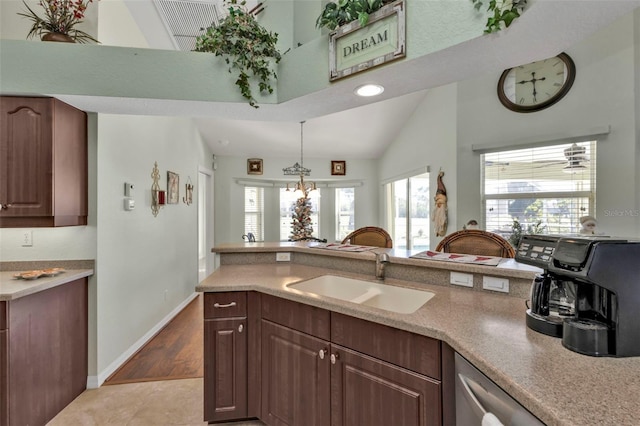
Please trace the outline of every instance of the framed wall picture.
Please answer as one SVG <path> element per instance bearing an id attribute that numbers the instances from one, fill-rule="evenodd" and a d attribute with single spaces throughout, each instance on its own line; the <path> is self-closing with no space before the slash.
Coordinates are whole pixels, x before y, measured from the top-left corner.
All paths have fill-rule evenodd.
<path id="1" fill-rule="evenodd" d="M 263 173 L 263 160 L 261 159 L 252 158 L 247 160 L 247 172 L 248 174 L 257 175 L 262 175 Z"/>
<path id="2" fill-rule="evenodd" d="M 331 175 L 345 175 L 346 173 L 346 161 L 337 161 L 333 160 L 335 161 L 331 161 Z"/>
<path id="3" fill-rule="evenodd" d="M 179 174 L 169 171 L 167 173 L 167 204 L 178 204 L 179 198 Z"/>

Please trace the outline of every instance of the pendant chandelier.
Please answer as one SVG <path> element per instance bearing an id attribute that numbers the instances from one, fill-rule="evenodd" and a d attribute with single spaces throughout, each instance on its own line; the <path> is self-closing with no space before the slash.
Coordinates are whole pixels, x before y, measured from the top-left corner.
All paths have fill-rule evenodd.
<path id="1" fill-rule="evenodd" d="M 299 181 L 294 183 L 287 183 L 286 191 L 302 191 L 307 198 L 308 193 L 316 189 L 316 185 L 315 182 L 304 182 L 304 176 L 310 176 L 311 170 L 303 166 L 303 126 L 306 121 L 300 121 L 300 142 L 301 148 L 300 163 L 296 163 L 292 166 L 283 168 L 284 175 L 295 175 L 299 176 Z"/>

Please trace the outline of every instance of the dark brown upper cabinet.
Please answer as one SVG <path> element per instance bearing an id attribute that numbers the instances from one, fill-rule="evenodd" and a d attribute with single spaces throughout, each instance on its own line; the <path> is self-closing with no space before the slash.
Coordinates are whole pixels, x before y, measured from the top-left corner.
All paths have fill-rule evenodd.
<path id="1" fill-rule="evenodd" d="M 49 227 L 87 225 L 87 114 L 54 98 L 1 96 L 0 104 L 0 227 Z"/>

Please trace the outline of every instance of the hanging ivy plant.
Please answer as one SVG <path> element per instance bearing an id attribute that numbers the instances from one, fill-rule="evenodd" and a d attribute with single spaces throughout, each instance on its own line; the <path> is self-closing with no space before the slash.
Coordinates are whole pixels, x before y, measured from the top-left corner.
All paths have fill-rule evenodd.
<path id="1" fill-rule="evenodd" d="M 281 55 L 276 46 L 279 34 L 270 32 L 260 25 L 253 14 L 246 9 L 246 1 L 228 0 L 224 2 L 228 7 L 228 15 L 215 26 L 208 27 L 203 35 L 197 37 L 195 51 L 213 53 L 217 56 L 223 56 L 225 61 L 229 66 L 228 72 L 238 71 L 239 75 L 235 83 L 239 88 L 242 95 L 252 107 L 258 108 L 257 102 L 253 95 L 250 83 L 250 77 L 257 77 L 259 85 L 259 92 L 264 93 L 273 93 L 271 79 L 277 80 L 277 73 L 271 68 L 273 63 L 277 64 L 281 59 Z"/>
<path id="2" fill-rule="evenodd" d="M 323 10 L 316 20 L 316 27 L 321 28 L 325 27 L 332 31 L 338 27 L 344 25 L 353 21 L 358 20 L 362 28 L 367 25 L 370 14 L 378 10 L 388 3 L 395 0 L 339 0 L 336 2 L 330 2 L 326 4 Z"/>
<path id="3" fill-rule="evenodd" d="M 527 3 L 527 0 L 489 0 L 487 10 L 489 14 L 484 32 L 487 33 L 493 33 L 510 26 L 514 20 L 520 17 Z M 480 10 L 484 3 L 480 0 L 471 0 L 474 4 L 475 9 Z"/>

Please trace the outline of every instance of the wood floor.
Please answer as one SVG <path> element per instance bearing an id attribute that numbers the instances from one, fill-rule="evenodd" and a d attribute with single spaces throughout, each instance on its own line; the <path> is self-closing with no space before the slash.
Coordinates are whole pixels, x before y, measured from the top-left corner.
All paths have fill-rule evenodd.
<path id="1" fill-rule="evenodd" d="M 149 342 L 135 354 L 121 367 L 105 381 L 105 385 L 152 381 L 203 377 L 203 298 L 201 293 L 187 306 Z"/>

